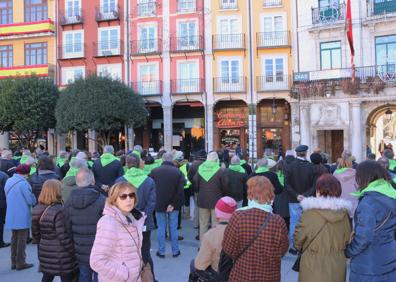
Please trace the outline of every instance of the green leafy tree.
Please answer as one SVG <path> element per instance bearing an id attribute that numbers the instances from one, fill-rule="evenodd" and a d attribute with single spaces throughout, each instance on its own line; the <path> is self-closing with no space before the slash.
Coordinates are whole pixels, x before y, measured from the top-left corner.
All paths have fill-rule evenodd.
<path id="1" fill-rule="evenodd" d="M 56 128 L 59 132 L 64 133 L 73 130 L 79 131 L 94 130 L 97 132 L 97 143 L 101 146 L 109 144 L 111 133 L 123 129 L 125 125 L 129 127 L 137 127 L 141 126 L 146 122 L 147 112 L 142 97 L 134 93 L 131 89 L 121 82 L 106 77 L 91 76 L 85 79 L 80 79 L 69 85 L 60 93 L 60 97 L 57 104 L 55 114 L 57 122 Z"/>
<path id="2" fill-rule="evenodd" d="M 40 131 L 45 131 L 56 126 L 54 112 L 59 93 L 52 79 L 48 78 L 41 78 L 34 76 L 23 78 L 11 78 L 0 80 L 0 131 L 13 131 L 19 143 L 19 146 L 31 149 L 35 146 L 36 140 L 39 136 Z"/>

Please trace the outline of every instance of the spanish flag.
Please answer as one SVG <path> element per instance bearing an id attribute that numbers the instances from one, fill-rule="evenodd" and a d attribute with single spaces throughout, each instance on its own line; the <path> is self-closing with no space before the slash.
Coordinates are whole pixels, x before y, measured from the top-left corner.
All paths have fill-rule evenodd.
<path id="1" fill-rule="evenodd" d="M 354 57 L 355 53 L 353 41 L 353 32 L 352 19 L 351 4 L 351 0 L 347 0 L 346 13 L 346 17 L 345 28 L 350 48 L 351 54 L 351 58 L 352 76 L 351 78 L 353 82 L 355 79 L 355 70 Z"/>

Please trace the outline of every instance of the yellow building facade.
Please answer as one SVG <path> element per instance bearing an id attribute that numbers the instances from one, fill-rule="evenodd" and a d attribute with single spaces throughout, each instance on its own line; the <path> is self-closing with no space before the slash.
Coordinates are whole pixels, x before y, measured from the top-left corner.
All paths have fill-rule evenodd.
<path id="1" fill-rule="evenodd" d="M 0 78 L 15 76 L 28 76 L 33 74 L 39 76 L 55 76 L 56 54 L 55 23 L 55 1 L 51 0 L 6 0 L 0 2 Z"/>

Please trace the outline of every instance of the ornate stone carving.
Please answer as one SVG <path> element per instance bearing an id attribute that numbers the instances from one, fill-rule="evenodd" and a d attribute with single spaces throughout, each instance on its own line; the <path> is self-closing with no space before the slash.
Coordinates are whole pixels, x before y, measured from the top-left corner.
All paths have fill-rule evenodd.
<path id="1" fill-rule="evenodd" d="M 341 109 L 339 105 L 335 104 L 324 104 L 320 106 L 320 117 L 317 122 L 316 125 L 326 126 L 335 125 L 339 125 L 344 123 L 342 118 L 341 115 Z"/>

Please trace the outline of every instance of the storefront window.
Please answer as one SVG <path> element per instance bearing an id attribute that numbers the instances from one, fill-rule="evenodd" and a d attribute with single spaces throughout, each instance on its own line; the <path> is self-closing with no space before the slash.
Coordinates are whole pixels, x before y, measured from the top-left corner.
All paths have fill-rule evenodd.
<path id="1" fill-rule="evenodd" d="M 262 140 L 262 145 L 263 151 L 264 156 L 266 156 L 277 160 L 279 156 L 283 153 L 282 150 L 282 128 L 262 128 L 261 132 Z"/>

